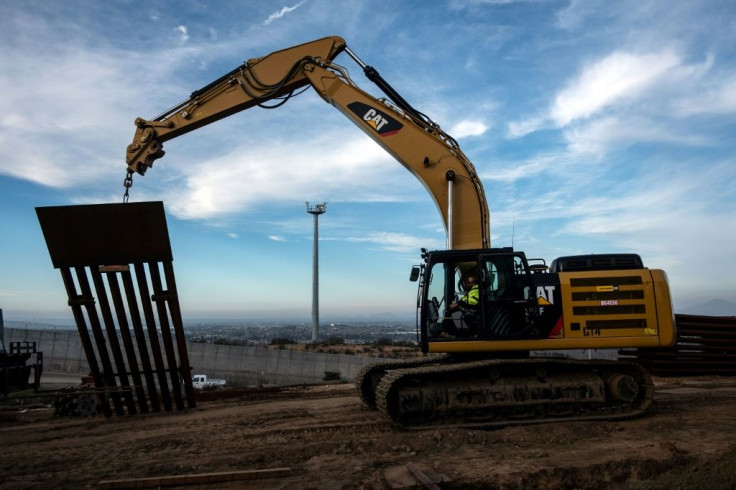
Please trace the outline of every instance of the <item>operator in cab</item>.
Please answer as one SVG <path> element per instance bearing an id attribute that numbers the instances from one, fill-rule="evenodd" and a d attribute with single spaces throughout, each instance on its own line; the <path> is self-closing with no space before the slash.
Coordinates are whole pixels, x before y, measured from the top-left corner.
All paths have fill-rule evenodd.
<path id="1" fill-rule="evenodd" d="M 473 276 L 468 276 L 466 279 L 464 284 L 465 288 L 465 295 L 459 300 L 450 304 L 448 309 L 452 312 L 460 310 L 477 310 L 479 298 L 479 287 L 476 278 Z"/>
<path id="2" fill-rule="evenodd" d="M 452 315 L 443 322 L 443 328 L 447 334 L 454 336 L 469 336 L 475 333 L 476 328 L 478 324 L 478 307 L 480 294 L 479 287 L 476 277 L 471 275 L 466 277 L 464 283 L 464 288 L 465 294 L 457 301 L 449 304 L 447 314 Z"/>

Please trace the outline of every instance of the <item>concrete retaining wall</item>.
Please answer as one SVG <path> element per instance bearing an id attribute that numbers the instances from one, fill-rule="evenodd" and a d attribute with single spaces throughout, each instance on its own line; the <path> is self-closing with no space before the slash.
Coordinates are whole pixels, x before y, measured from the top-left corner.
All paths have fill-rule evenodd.
<path id="1" fill-rule="evenodd" d="M 216 344 L 186 342 L 193 373 L 205 374 L 213 378 L 225 379 L 233 386 L 287 385 L 317 383 L 323 381 L 326 372 L 338 372 L 341 379 L 352 382 L 362 366 L 381 360 L 376 358 L 285 350 L 278 350 L 259 347 L 232 346 Z M 37 342 L 37 350 L 43 352 L 44 360 L 44 371 L 51 372 L 87 375 L 89 368 L 78 332 L 74 330 L 48 330 L 9 328 L 6 321 L 5 335 L 6 343 L 18 341 Z"/>
<path id="2" fill-rule="evenodd" d="M 36 342 L 38 352 L 43 352 L 44 360 L 44 370 L 51 372 L 86 375 L 90 370 L 84 353 L 79 335 L 76 331 L 58 330 L 42 330 L 9 328 L 6 321 L 5 340 L 8 345 L 12 342 L 23 341 Z"/>

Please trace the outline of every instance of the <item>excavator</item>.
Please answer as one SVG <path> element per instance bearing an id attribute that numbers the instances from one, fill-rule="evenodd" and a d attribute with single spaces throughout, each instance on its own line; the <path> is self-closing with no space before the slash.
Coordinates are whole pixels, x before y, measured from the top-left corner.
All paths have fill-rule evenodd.
<path id="1" fill-rule="evenodd" d="M 152 119 L 136 118 L 134 140 L 127 148 L 127 188 L 136 172 L 142 176 L 164 152 L 162 143 L 254 106 L 274 109 L 310 87 L 403 165 L 424 185 L 437 207 L 447 232 L 446 250 L 421 251 L 421 265 L 413 267 L 409 278 L 418 283 L 417 308 L 418 339 L 424 355 L 418 358 L 374 363 L 361 370 L 355 382 L 360 396 L 369 407 L 382 411 L 397 425 L 411 429 L 444 426 L 481 428 L 564 420 L 599 420 L 629 418 L 644 413 L 653 399 L 654 386 L 648 373 L 639 365 L 618 360 L 576 359 L 563 353 L 569 350 L 661 347 L 675 343 L 676 331 L 668 280 L 664 270 L 646 268 L 638 254 L 622 253 L 563 256 L 548 264 L 509 247 L 491 248 L 489 211 L 482 182 L 455 139 L 423 113 L 413 107 L 374 68 L 366 64 L 336 35 L 284 49 L 246 62 L 193 93 L 189 98 Z M 355 85 L 345 68 L 333 60 L 345 52 L 386 97 L 376 98 Z"/>

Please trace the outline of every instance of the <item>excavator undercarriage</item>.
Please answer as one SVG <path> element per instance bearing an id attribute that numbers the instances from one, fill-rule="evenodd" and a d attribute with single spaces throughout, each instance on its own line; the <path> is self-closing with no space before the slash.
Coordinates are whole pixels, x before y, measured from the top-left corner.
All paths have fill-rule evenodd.
<path id="1" fill-rule="evenodd" d="M 411 430 L 449 426 L 472 428 L 488 428 L 559 421 L 622 419 L 642 414 L 653 400 L 654 387 L 648 373 L 639 365 L 616 361 L 551 358 L 490 359 L 465 361 L 446 355 L 366 366 L 357 377 L 356 385 L 364 402 L 388 415 L 395 424 Z"/>

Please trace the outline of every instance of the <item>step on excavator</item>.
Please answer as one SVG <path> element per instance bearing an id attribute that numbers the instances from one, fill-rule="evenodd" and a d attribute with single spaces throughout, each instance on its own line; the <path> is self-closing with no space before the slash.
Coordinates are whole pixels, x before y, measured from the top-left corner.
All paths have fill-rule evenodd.
<path id="1" fill-rule="evenodd" d="M 276 108 L 310 87 L 403 165 L 424 185 L 437 207 L 447 231 L 447 250 L 421 251 L 421 265 L 412 268 L 410 279 L 418 283 L 417 326 L 423 357 L 369 365 L 360 372 L 355 383 L 364 403 L 385 413 L 394 423 L 409 428 L 446 426 L 485 427 L 564 420 L 619 419 L 643 414 L 652 400 L 654 387 L 650 376 L 640 365 L 613 360 L 575 360 L 554 353 L 567 350 L 661 347 L 675 343 L 675 324 L 667 276 L 663 270 L 645 268 L 639 255 L 618 253 L 559 257 L 547 265 L 543 260 L 527 258 L 522 251 L 491 247 L 489 211 L 482 182 L 455 139 L 423 113 L 414 108 L 372 67 L 364 63 L 340 37 L 326 37 L 249 60 L 193 93 L 189 98 L 153 119 L 136 118 L 134 139 L 126 151 L 128 188 L 135 173 L 143 175 L 164 152 L 162 143 L 254 106 Z M 359 88 L 335 60 L 344 52 L 386 96 L 377 98 Z"/>

